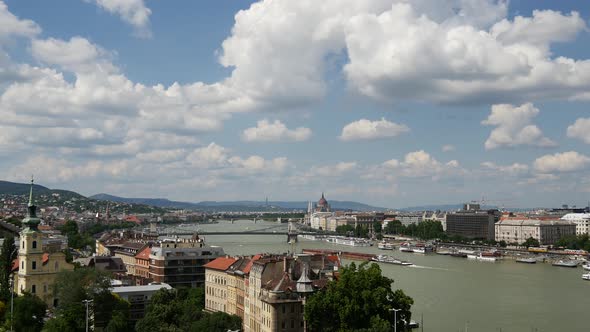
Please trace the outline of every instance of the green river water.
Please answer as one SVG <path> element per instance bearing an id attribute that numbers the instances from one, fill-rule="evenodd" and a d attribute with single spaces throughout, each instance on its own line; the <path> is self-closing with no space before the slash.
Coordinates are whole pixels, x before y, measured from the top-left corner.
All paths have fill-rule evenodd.
<path id="1" fill-rule="evenodd" d="M 419 322 L 423 319 L 423 331 L 472 331 L 477 332 L 506 331 L 590 331 L 590 281 L 581 280 L 582 269 L 554 267 L 547 263 L 523 264 L 508 260 L 494 263 L 474 261 L 435 254 L 424 255 L 395 251 L 383 251 L 373 247 L 351 247 L 301 239 L 293 248 L 297 253 L 306 248 L 319 248 L 372 253 L 385 253 L 415 263 L 415 267 L 380 264 L 384 275 L 394 279 L 394 288 L 400 288 L 414 299 L 412 319 Z M 266 235 L 209 235 L 204 237 L 208 244 L 222 247 L 228 255 L 249 255 L 263 252 L 274 253 L 283 253 L 291 250 L 285 235 L 270 236 Z M 273 222 L 257 222 L 241 220 L 233 223 L 223 221 L 218 224 L 198 225 L 199 229 L 205 231 L 225 231 L 258 230 L 286 232 L 287 224 L 279 225 Z M 182 227 L 183 231 L 193 230 L 197 227 Z"/>

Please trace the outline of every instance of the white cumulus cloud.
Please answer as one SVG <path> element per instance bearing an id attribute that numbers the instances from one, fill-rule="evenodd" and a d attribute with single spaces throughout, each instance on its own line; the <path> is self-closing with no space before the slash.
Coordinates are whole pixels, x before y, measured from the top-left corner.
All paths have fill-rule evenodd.
<path id="1" fill-rule="evenodd" d="M 407 132 L 411 130 L 406 125 L 394 123 L 382 118 L 381 120 L 371 121 L 372 120 L 363 119 L 350 123 L 343 127 L 340 139 L 344 141 L 369 140 L 394 137 Z"/>
<path id="2" fill-rule="evenodd" d="M 485 149 L 492 149 L 504 147 L 513 147 L 521 145 L 528 145 L 542 147 L 551 147 L 556 146 L 556 143 L 543 135 L 541 131 L 537 126 L 532 124 L 532 119 L 538 115 L 539 109 L 535 108 L 532 103 L 527 103 L 520 106 L 515 106 L 507 104 L 492 105 L 491 113 L 486 120 L 481 123 L 485 125 L 495 126 L 485 144 Z"/>
<path id="3" fill-rule="evenodd" d="M 534 162 L 534 168 L 538 173 L 569 172 L 578 171 L 586 169 L 590 166 L 590 157 L 579 153 L 575 151 L 570 151 L 568 152 L 558 153 L 550 155 L 545 155 L 536 159 Z"/>
<path id="4" fill-rule="evenodd" d="M 590 144 L 590 118 L 578 118 L 573 125 L 568 126 L 567 131 L 567 136 L 573 138 L 579 139 L 588 144 Z"/>
<path id="5" fill-rule="evenodd" d="M 85 0 L 83 1 L 94 3 L 100 8 L 112 14 L 120 16 L 123 21 L 133 26 L 137 35 L 141 37 L 151 37 L 151 32 L 149 28 L 149 16 L 151 15 L 151 11 L 145 4 L 144 0 Z"/>
<path id="6" fill-rule="evenodd" d="M 291 130 L 287 128 L 285 124 L 278 120 L 271 122 L 266 119 L 264 119 L 257 122 L 257 126 L 245 129 L 242 134 L 242 139 L 247 142 L 268 142 L 291 141 L 299 142 L 308 140 L 311 137 L 312 133 L 311 129 L 303 127 L 299 127 Z"/>

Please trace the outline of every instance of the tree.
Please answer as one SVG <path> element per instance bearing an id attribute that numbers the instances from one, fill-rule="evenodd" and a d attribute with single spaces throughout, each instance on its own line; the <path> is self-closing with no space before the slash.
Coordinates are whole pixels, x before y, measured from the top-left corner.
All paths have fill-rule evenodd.
<path id="1" fill-rule="evenodd" d="M 540 245 L 539 241 L 538 240 L 533 238 L 534 237 L 530 237 L 521 245 L 527 247 L 527 248 L 532 247 L 539 247 Z"/>
<path id="2" fill-rule="evenodd" d="M 381 330 L 394 324 L 394 316 L 390 309 L 398 309 L 396 322 L 398 331 L 405 331 L 411 316 L 410 308 L 414 301 L 401 290 L 392 291 L 393 280 L 382 275 L 379 265 L 374 263 L 370 264 L 364 263 L 357 268 L 353 262 L 350 265 L 341 269 L 338 279 L 330 282 L 325 289 L 314 294 L 308 298 L 305 306 L 304 313 L 310 331 L 343 331 L 363 329 Z"/>
<path id="3" fill-rule="evenodd" d="M 11 321 L 15 331 L 22 332 L 34 332 L 41 331 L 43 324 L 47 308 L 46 303 L 36 296 L 29 293 L 24 293 L 23 295 L 14 298 L 14 303 L 13 316 L 8 314 L 9 319 L 5 322 L 7 330 L 9 327 L 10 329 Z"/>
<path id="4" fill-rule="evenodd" d="M 398 220 L 396 220 L 388 222 L 385 228 L 385 233 L 390 234 L 400 234 L 403 227 L 402 223 Z"/>
<path id="5" fill-rule="evenodd" d="M 355 229 L 354 226 L 350 225 L 346 224 L 348 225 L 341 225 L 336 227 L 336 232 L 341 235 L 346 235 L 346 236 L 354 234 Z"/>
<path id="6" fill-rule="evenodd" d="M 229 330 L 237 330 L 241 329 L 242 321 L 240 317 L 235 315 L 230 315 L 226 313 L 222 312 L 216 312 L 211 314 L 205 313 L 201 319 L 193 323 L 190 327 L 190 331 L 198 331 L 221 332 L 225 332 Z"/>
<path id="7" fill-rule="evenodd" d="M 373 229 L 375 233 L 381 233 L 382 231 L 382 223 L 379 221 L 374 221 L 373 225 Z"/>
<path id="8" fill-rule="evenodd" d="M 89 268 L 81 268 L 70 271 L 64 271 L 59 274 L 54 285 L 54 291 L 56 296 L 60 302 L 56 312 L 55 318 L 49 320 L 45 331 L 81 331 L 85 329 L 86 307 L 83 301 L 89 299 L 93 300 L 91 307 L 93 314 L 91 320 L 93 325 L 100 328 L 108 327 L 114 318 L 118 322 L 111 324 L 111 331 L 124 331 L 130 329 L 128 328 L 115 330 L 119 327 L 120 320 L 128 321 L 129 303 L 121 299 L 117 296 L 111 293 L 110 276 L 106 273 Z"/>
<path id="9" fill-rule="evenodd" d="M 14 259 L 16 259 L 18 253 L 16 247 L 14 243 L 14 237 L 10 235 L 5 237 L 0 254 L 0 298 L 5 301 L 10 300 L 10 283 L 9 281 L 12 268 L 12 263 Z"/>

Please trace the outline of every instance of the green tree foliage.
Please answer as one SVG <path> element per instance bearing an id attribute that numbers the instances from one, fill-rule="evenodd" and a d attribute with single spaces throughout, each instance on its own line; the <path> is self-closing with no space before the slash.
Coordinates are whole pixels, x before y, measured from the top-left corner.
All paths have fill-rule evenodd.
<path id="1" fill-rule="evenodd" d="M 18 251 L 14 243 L 14 236 L 6 236 L 4 240 L 0 254 L 0 299 L 7 301 L 10 297 L 10 285 L 9 281 L 12 267 L 12 261 L 17 258 Z"/>
<path id="2" fill-rule="evenodd" d="M 221 331 L 225 332 L 229 329 L 239 329 L 241 326 L 241 320 L 238 316 L 229 315 L 225 313 L 217 313 L 211 314 L 203 312 L 205 301 L 205 294 L 203 288 L 197 288 L 191 289 L 181 288 L 169 290 L 163 289 L 155 293 L 151 299 L 144 318 L 137 322 L 135 328 L 137 332 L 170 331 L 176 331 L 180 332 L 191 331 Z"/>
<path id="3" fill-rule="evenodd" d="M 388 222 L 384 230 L 385 233 L 388 234 L 401 234 L 401 233 L 404 229 L 404 227 L 399 220 L 393 220 L 395 221 Z"/>
<path id="4" fill-rule="evenodd" d="M 521 245 L 526 247 L 528 248 L 531 247 L 539 247 L 540 245 L 539 241 L 538 240 L 531 237 L 530 237 Z"/>
<path id="5" fill-rule="evenodd" d="M 336 232 L 340 235 L 348 236 L 350 235 L 354 235 L 355 231 L 355 230 L 354 226 L 350 225 L 341 225 L 336 227 Z"/>
<path id="6" fill-rule="evenodd" d="M 23 296 L 14 297 L 14 312 L 12 318 L 8 312 L 8 318 L 5 323 L 5 328 L 9 329 L 11 325 L 10 321 L 12 320 L 14 331 L 21 332 L 34 332 L 41 331 L 43 324 L 43 320 L 45 316 L 47 307 L 45 303 L 38 297 L 29 293 L 24 293 Z"/>
<path id="7" fill-rule="evenodd" d="M 375 221 L 373 224 L 373 229 L 375 233 L 381 233 L 382 231 L 382 223 L 379 221 Z"/>
<path id="8" fill-rule="evenodd" d="M 411 317 L 410 308 L 414 301 L 401 290 L 392 291 L 393 280 L 382 275 L 379 265 L 374 263 L 370 264 L 364 263 L 357 267 L 353 262 L 350 265 L 341 269 L 338 281 L 331 281 L 324 290 L 314 294 L 308 299 L 305 308 L 305 317 L 310 331 L 346 331 L 364 329 L 381 330 L 385 328 L 390 329 L 394 322 L 394 316 L 390 309 L 399 309 L 396 316 L 398 331 L 407 331 L 405 322 L 409 322 Z"/>
<path id="9" fill-rule="evenodd" d="M 136 224 L 131 222 L 126 222 L 106 225 L 95 223 L 90 223 L 84 226 L 84 229 L 79 229 L 78 225 L 74 220 L 69 220 L 59 229 L 68 239 L 68 246 L 75 249 L 83 249 L 87 247 L 95 248 L 95 242 L 93 235 L 109 230 L 118 229 L 131 228 L 136 226 Z"/>
<path id="10" fill-rule="evenodd" d="M 125 324 L 125 328 L 120 328 L 120 322 L 128 320 L 129 303 L 112 294 L 110 290 L 110 276 L 106 273 L 97 271 L 89 268 L 83 268 L 70 271 L 64 271 L 59 274 L 54 285 L 54 291 L 56 296 L 60 301 L 54 318 L 48 321 L 44 330 L 57 332 L 70 331 L 81 331 L 85 330 L 86 306 L 84 300 L 90 299 L 94 301 L 90 304 L 93 314 L 91 323 L 100 328 L 111 326 L 111 331 L 125 331 L 130 328 Z"/>
<path id="11" fill-rule="evenodd" d="M 570 249 L 577 250 L 583 250 L 590 251 L 590 236 L 587 234 L 577 236 L 573 235 L 562 237 L 554 246 Z"/>

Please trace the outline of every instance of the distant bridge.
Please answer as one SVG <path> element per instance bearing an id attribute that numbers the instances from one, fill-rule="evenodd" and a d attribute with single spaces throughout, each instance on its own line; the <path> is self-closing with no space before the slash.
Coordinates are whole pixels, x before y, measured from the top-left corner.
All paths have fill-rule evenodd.
<path id="1" fill-rule="evenodd" d="M 297 241 L 297 235 L 315 235 L 318 233 L 310 232 L 287 232 L 283 231 L 279 232 L 250 231 L 219 231 L 211 232 L 203 231 L 199 232 L 195 231 L 191 232 L 182 231 L 180 232 L 158 232 L 158 236 L 191 236 L 196 234 L 199 235 L 253 235 L 276 236 L 287 236 L 287 242 L 293 241 Z"/>

